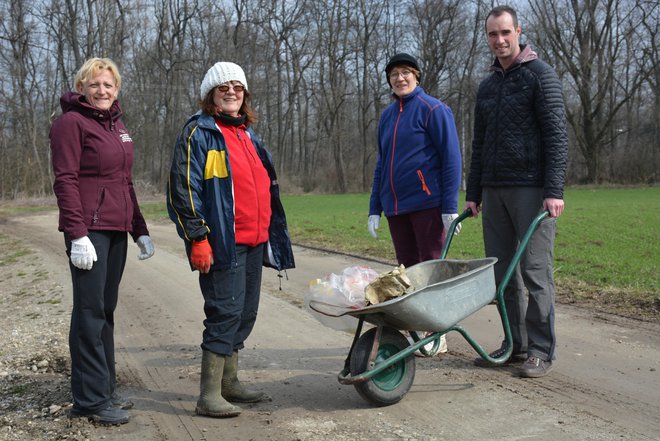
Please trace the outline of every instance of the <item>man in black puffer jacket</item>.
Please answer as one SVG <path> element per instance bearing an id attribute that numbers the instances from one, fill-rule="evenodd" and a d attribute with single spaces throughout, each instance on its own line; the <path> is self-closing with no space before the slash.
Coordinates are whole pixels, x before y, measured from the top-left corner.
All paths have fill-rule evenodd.
<path id="1" fill-rule="evenodd" d="M 563 192 L 567 155 L 567 133 L 561 82 L 553 68 L 537 58 L 530 45 L 519 45 L 520 28 L 515 10 L 507 6 L 499 6 L 490 11 L 486 19 L 486 29 L 489 47 L 497 58 L 490 68 L 492 72 L 480 85 L 477 96 L 471 164 L 467 184 L 466 205 L 476 217 L 483 205 L 483 230 L 486 255 L 499 258 L 494 270 L 497 283 L 501 280 L 526 230 L 541 210 L 548 210 L 551 216 L 545 219 L 531 239 L 520 263 L 505 292 L 505 302 L 513 339 L 513 353 L 509 361 L 525 360 L 519 373 L 525 377 L 542 377 L 550 371 L 555 357 L 553 254 L 556 219 L 564 210 Z M 497 359 L 505 353 L 503 345 L 490 355 Z M 474 363 L 482 366 L 489 365 L 480 357 Z"/>

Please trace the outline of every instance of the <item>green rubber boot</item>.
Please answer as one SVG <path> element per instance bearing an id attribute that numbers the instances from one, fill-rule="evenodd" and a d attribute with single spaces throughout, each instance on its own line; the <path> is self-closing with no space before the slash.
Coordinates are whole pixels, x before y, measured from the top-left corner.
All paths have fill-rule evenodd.
<path id="1" fill-rule="evenodd" d="M 265 393 L 261 392 L 247 390 L 240 382 L 237 376 L 238 368 L 238 352 L 233 352 L 231 358 L 227 357 L 223 372 L 222 383 L 222 396 L 227 400 L 231 402 L 246 403 L 253 403 L 271 399 Z"/>
<path id="2" fill-rule="evenodd" d="M 200 396 L 197 402 L 195 412 L 200 415 L 222 418 L 238 416 L 241 412 L 241 408 L 233 405 L 223 398 L 222 383 L 222 374 L 225 368 L 225 365 L 229 363 L 230 357 L 219 355 L 209 351 L 203 350 L 202 365 L 200 387 Z"/>

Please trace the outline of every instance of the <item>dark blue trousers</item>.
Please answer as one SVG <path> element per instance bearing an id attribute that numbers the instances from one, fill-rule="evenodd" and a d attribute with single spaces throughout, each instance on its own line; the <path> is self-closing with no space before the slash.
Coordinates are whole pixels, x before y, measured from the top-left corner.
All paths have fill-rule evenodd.
<path id="1" fill-rule="evenodd" d="M 260 292 L 265 244 L 261 244 L 254 247 L 250 247 L 243 245 L 236 245 L 237 267 L 226 270 L 216 270 L 204 275 L 200 273 L 199 282 L 204 301 L 204 310 L 205 314 L 202 349 L 221 355 L 227 355 L 231 356 L 233 352 L 243 348 L 244 342 L 250 334 L 256 321 L 260 296 Z"/>
<path id="2" fill-rule="evenodd" d="M 98 259 L 90 270 L 81 270 L 72 265 L 69 260 L 73 287 L 73 305 L 69 337 L 69 344 L 72 364 L 71 381 L 74 411 L 81 413 L 90 413 L 107 407 L 116 386 L 114 339 L 114 313 L 118 300 L 118 290 L 125 265 L 128 241 L 126 232 L 106 231 L 90 231 L 88 235 L 95 248 Z M 65 235 L 65 245 L 69 256 L 71 247 L 71 241 Z"/>

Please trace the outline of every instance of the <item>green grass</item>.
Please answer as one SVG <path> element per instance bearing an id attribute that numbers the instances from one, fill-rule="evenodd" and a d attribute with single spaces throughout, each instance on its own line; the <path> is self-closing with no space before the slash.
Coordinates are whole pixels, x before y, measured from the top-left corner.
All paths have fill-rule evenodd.
<path id="1" fill-rule="evenodd" d="M 566 209 L 558 221 L 555 249 L 555 272 L 560 302 L 579 304 L 627 315 L 659 318 L 660 300 L 660 196 L 660 187 L 646 188 L 568 188 L 565 195 Z M 395 259 L 386 219 L 382 217 L 377 240 L 372 239 L 367 230 L 369 194 L 349 194 L 345 195 L 286 195 L 282 197 L 293 242 L 297 244 L 333 250 L 394 263 Z M 464 220 L 462 233 L 453 240 L 448 257 L 462 259 L 482 257 L 484 253 L 481 229 L 481 218 Z M 163 201 L 140 204 L 145 216 L 153 220 L 165 220 L 167 216 Z M 464 197 L 461 193 L 459 199 L 462 210 Z"/>
<path id="2" fill-rule="evenodd" d="M 556 260 L 555 271 L 557 277 L 577 278 L 594 286 L 639 289 L 657 293 L 659 289 L 660 235 L 660 188 L 640 188 L 636 189 L 569 189 L 566 193 L 566 211 L 558 220 L 555 254 Z M 307 195 L 283 197 L 291 235 L 294 242 L 373 256 L 389 261 L 395 261 L 386 219 L 382 218 L 377 240 L 373 240 L 367 230 L 368 194 L 353 194 L 349 195 Z M 480 218 L 464 220 L 462 233 L 453 240 L 448 257 L 461 259 L 483 256 Z"/>
<path id="3" fill-rule="evenodd" d="M 660 255 L 658 244 L 660 237 L 660 188 L 641 188 L 639 189 L 593 189 L 568 192 L 566 197 L 567 211 L 559 220 L 559 231 L 556 242 L 556 265 L 559 275 L 582 279 L 586 282 L 599 286 L 612 286 L 652 291 L 658 294 L 660 275 L 659 271 Z"/>
<path id="4" fill-rule="evenodd" d="M 1 219 L 15 215 L 46 212 L 58 207 L 36 200 L 38 201 L 27 201 L 12 203 L 6 203 L 0 206 L 0 221 Z"/>
<path id="5" fill-rule="evenodd" d="M 555 273 L 558 278 L 575 278 L 594 286 L 641 290 L 658 295 L 660 288 L 660 246 L 660 187 L 623 189 L 607 188 L 570 188 L 565 193 L 566 210 L 558 220 L 555 250 Z M 347 194 L 343 195 L 282 195 L 293 243 L 371 257 L 394 263 L 395 259 L 386 219 L 382 216 L 376 241 L 367 232 L 369 194 Z M 463 259 L 484 256 L 481 228 L 481 218 L 464 220 L 462 232 L 453 240 L 448 257 Z M 150 218 L 167 218 L 163 202 L 140 205 Z M 464 198 L 462 193 L 459 197 L 461 210 Z"/>
<path id="6" fill-rule="evenodd" d="M 558 220 L 555 250 L 555 273 L 560 301 L 567 303 L 587 304 L 596 309 L 647 318 L 657 318 L 660 307 L 660 272 L 658 266 L 660 257 L 660 188 L 613 189 L 579 188 L 565 191 L 566 211 Z M 377 240 L 373 240 L 366 229 L 369 194 L 351 194 L 347 195 L 300 195 L 283 197 L 292 240 L 296 243 L 372 257 L 394 263 L 394 255 L 386 219 L 382 217 Z M 480 218 L 464 220 L 462 233 L 453 240 L 448 257 L 462 259 L 474 258 L 484 256 Z"/>

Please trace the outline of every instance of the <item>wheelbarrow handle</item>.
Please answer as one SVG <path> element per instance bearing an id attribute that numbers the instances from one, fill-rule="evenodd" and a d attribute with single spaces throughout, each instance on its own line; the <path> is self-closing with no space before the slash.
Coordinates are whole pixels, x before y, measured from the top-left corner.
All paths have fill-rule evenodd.
<path id="1" fill-rule="evenodd" d="M 468 341 L 479 354 L 484 359 L 494 364 L 502 364 L 510 357 L 513 348 L 512 335 L 507 312 L 504 301 L 504 292 L 518 265 L 533 235 L 543 220 L 551 215 L 547 209 L 538 214 L 529 226 L 518 247 L 505 273 L 497 287 L 496 298 L 505 336 L 505 351 L 499 358 L 493 358 L 477 343 L 468 336 L 467 331 L 460 329 L 455 329 L 465 336 Z M 458 324 L 455 328 L 459 328 Z"/>
<path id="2" fill-rule="evenodd" d="M 444 245 L 441 252 L 440 259 L 445 259 L 454 236 L 454 233 L 459 223 L 466 219 L 466 218 L 471 217 L 472 213 L 470 209 L 467 209 L 462 213 L 453 221 L 448 230 L 446 234 L 445 244 Z"/>
<path id="3" fill-rule="evenodd" d="M 505 289 L 513 274 L 525 251 L 532 236 L 535 232 L 540 224 L 545 218 L 550 216 L 549 210 L 544 210 L 538 214 L 529 226 L 518 247 L 510 264 L 500 282 L 497 293 L 503 295 Z"/>

